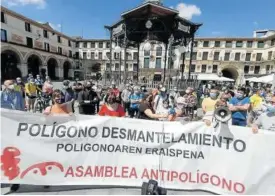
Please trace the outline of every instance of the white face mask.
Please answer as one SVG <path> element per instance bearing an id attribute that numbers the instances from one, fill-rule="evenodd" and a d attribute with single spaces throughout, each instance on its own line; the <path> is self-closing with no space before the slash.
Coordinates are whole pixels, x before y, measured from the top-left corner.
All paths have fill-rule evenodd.
<path id="1" fill-rule="evenodd" d="M 186 90 L 186 93 L 189 94 L 191 92 L 188 90 Z"/>
<path id="2" fill-rule="evenodd" d="M 9 84 L 8 89 L 13 90 L 14 88 L 14 84 L 11 85 L 10 86 Z"/>

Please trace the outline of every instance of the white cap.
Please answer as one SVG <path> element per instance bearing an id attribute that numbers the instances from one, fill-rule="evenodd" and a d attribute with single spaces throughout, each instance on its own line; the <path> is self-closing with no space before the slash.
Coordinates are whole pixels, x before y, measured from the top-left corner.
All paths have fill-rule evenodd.
<path id="1" fill-rule="evenodd" d="M 165 89 L 167 88 L 164 87 L 160 88 L 161 93 L 162 92 L 165 92 L 167 90 Z"/>

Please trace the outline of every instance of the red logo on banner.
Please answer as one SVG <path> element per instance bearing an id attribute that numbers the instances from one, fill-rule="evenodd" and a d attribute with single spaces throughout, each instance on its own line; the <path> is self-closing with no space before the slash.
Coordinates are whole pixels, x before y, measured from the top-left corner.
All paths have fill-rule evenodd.
<path id="1" fill-rule="evenodd" d="M 4 176 L 6 176 L 10 179 L 8 180 L 12 180 L 17 177 L 20 173 L 20 169 L 18 165 L 20 161 L 20 158 L 16 158 L 21 155 L 21 154 L 20 150 L 14 147 L 7 147 L 3 150 L 3 154 L 1 156 L 1 170 L 4 171 Z"/>
<path id="2" fill-rule="evenodd" d="M 64 170 L 63 166 L 60 163 L 56 162 L 44 162 L 42 163 L 35 164 L 29 167 L 25 170 L 22 173 L 20 177 L 20 178 L 24 178 L 27 173 L 32 170 L 33 170 L 34 175 L 35 173 L 36 175 L 39 170 L 42 176 L 48 175 L 47 174 L 47 169 L 50 170 L 52 169 L 52 166 L 55 166 L 60 169 L 61 172 L 65 171 Z"/>

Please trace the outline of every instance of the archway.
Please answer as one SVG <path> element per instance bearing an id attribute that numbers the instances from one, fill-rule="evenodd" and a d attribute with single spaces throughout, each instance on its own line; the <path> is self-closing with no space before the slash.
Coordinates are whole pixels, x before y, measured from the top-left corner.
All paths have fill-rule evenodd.
<path id="1" fill-rule="evenodd" d="M 52 80 L 56 80 L 57 79 L 56 74 L 56 69 L 58 66 L 57 60 L 53 58 L 50 58 L 47 63 L 48 75 Z"/>
<path id="2" fill-rule="evenodd" d="M 19 68 L 17 68 L 17 64 L 21 64 L 19 55 L 15 52 L 11 50 L 6 50 L 1 53 L 1 81 L 3 81 L 9 79 L 14 79 L 17 77 L 22 77 L 22 74 Z"/>
<path id="3" fill-rule="evenodd" d="M 222 70 L 223 77 L 225 77 L 233 79 L 236 81 L 239 75 L 237 70 L 234 68 L 226 68 Z"/>
<path id="4" fill-rule="evenodd" d="M 32 74 L 35 78 L 38 73 L 40 76 L 40 66 L 42 66 L 42 61 L 37 55 L 33 54 L 29 56 L 27 60 L 28 74 Z"/>
<path id="5" fill-rule="evenodd" d="M 64 62 L 63 67 L 63 75 L 64 79 L 67 79 L 65 80 L 69 79 L 69 69 L 71 69 L 71 65 L 69 61 L 65 61 L 67 62 Z"/>

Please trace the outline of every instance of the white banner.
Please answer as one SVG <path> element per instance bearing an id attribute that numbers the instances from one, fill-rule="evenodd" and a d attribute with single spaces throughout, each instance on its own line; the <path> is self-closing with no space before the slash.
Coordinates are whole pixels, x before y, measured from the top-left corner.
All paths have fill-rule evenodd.
<path id="1" fill-rule="evenodd" d="M 183 125 L 179 122 L 163 122 L 139 120 L 135 119 L 83 116 L 50 116 L 46 117 L 42 115 L 1 109 L 1 183 L 44 185 L 103 185 L 141 187 L 142 182 L 152 179 L 156 179 L 163 188 L 181 190 L 205 190 L 220 194 L 275 194 L 275 134 L 267 131 L 261 131 L 257 134 L 253 134 L 250 128 L 229 127 L 235 138 L 220 136 L 219 132 L 210 127 L 206 127 L 203 122 L 194 122 Z"/>

